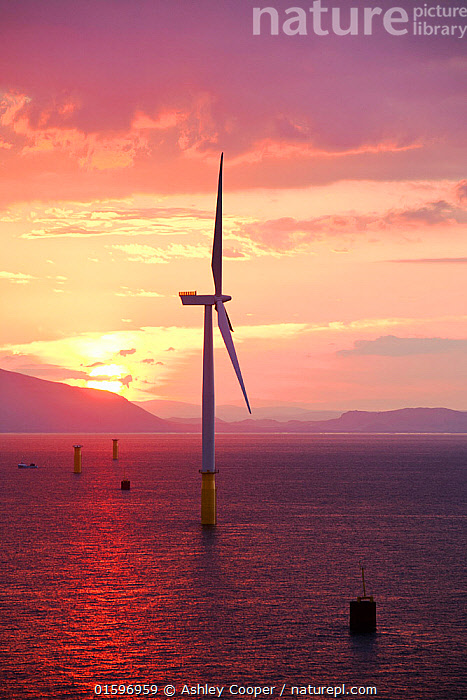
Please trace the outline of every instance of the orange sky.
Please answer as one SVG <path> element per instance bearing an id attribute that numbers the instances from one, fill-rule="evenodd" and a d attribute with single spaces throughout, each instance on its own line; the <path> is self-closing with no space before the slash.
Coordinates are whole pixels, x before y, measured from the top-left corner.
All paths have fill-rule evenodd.
<path id="1" fill-rule="evenodd" d="M 458 40 L 380 37 L 332 37 L 318 42 L 300 37 L 252 37 L 249 16 L 234 3 L 200 2 L 197 17 L 187 14 L 193 3 L 140 3 L 137 15 L 131 2 L 76 3 L 74 14 L 66 13 L 61 3 L 0 2 L 0 60 L 6 69 L 0 83 L 0 230 L 2 238 L 0 367 L 79 386 L 107 388 L 133 399 L 163 398 L 200 403 L 202 309 L 182 307 L 177 292 L 187 289 L 213 293 L 210 263 L 219 153 L 224 149 L 224 290 L 234 298 L 228 306 L 241 367 L 252 405 L 299 403 L 320 409 L 383 409 L 423 405 L 465 409 L 466 364 L 465 239 L 467 184 L 462 178 L 464 131 L 458 86 L 465 64 Z M 241 394 L 220 337 L 215 333 L 217 402 L 241 404 Z M 224 42 L 220 41 L 217 25 L 224 27 Z"/>

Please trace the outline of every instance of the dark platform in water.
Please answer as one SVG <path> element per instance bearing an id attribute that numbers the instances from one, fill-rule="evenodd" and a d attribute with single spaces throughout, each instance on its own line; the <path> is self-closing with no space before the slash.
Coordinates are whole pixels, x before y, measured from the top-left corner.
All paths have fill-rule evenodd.
<path id="1" fill-rule="evenodd" d="M 350 630 L 354 632 L 359 632 L 364 633 L 376 631 L 376 603 L 371 595 L 368 597 L 357 597 L 357 600 L 350 601 Z"/>

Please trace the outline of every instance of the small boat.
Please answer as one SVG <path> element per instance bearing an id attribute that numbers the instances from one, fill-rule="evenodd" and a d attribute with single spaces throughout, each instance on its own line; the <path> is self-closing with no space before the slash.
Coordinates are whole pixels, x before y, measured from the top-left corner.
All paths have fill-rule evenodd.
<path id="1" fill-rule="evenodd" d="M 34 463 L 27 464 L 27 463 L 22 462 L 18 464 L 18 468 L 39 468 L 37 467 L 39 466 Z"/>

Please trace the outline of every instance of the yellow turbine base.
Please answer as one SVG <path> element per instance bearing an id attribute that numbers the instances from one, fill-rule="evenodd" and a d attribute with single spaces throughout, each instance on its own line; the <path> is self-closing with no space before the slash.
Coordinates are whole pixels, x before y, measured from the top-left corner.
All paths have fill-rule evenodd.
<path id="1" fill-rule="evenodd" d="M 202 472 L 201 505 L 201 525 L 216 525 L 217 520 L 216 495 L 215 473 L 209 472 Z"/>
<path id="2" fill-rule="evenodd" d="M 81 453 L 81 445 L 74 445 L 74 473 L 79 474 L 81 473 L 82 456 Z"/>

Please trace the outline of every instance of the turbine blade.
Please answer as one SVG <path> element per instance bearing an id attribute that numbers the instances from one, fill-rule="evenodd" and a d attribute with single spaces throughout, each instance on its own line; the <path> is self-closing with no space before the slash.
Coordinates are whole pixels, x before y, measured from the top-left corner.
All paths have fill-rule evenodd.
<path id="1" fill-rule="evenodd" d="M 225 309 L 222 301 L 217 301 L 218 322 L 219 328 L 236 374 L 246 402 L 247 407 L 251 415 L 251 410 L 238 361 L 229 326 L 229 323 Z"/>
<path id="2" fill-rule="evenodd" d="M 225 312 L 229 327 L 229 328 L 231 332 L 234 332 L 231 322 L 227 311 L 224 306 L 224 308 Z"/>
<path id="3" fill-rule="evenodd" d="M 222 294 L 222 179 L 223 157 L 223 152 L 221 155 L 219 172 L 218 189 L 216 212 L 214 235 L 212 258 L 212 269 L 215 287 L 215 292 L 216 296 Z"/>

